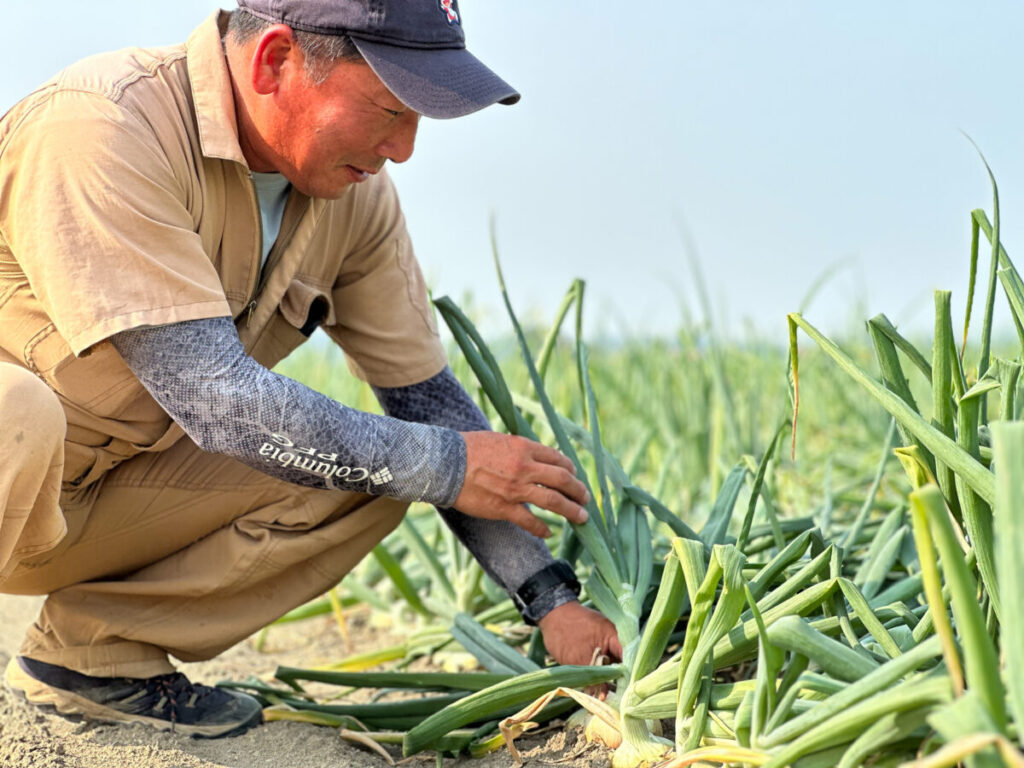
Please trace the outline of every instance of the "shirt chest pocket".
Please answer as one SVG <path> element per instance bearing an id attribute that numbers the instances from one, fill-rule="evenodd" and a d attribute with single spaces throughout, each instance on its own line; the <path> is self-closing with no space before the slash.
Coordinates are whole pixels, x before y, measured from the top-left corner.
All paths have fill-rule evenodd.
<path id="1" fill-rule="evenodd" d="M 333 303 L 328 289 L 318 287 L 300 279 L 293 279 L 286 290 L 278 307 L 250 354 L 264 366 L 271 368 L 311 336 L 318 326 L 332 324 L 336 321 Z"/>
<path id="2" fill-rule="evenodd" d="M 291 282 L 282 299 L 279 311 L 291 326 L 298 329 L 303 336 L 308 338 L 320 324 L 334 324 L 336 320 L 333 305 L 329 291 L 323 288 L 319 288 L 300 280 L 296 279 Z"/>

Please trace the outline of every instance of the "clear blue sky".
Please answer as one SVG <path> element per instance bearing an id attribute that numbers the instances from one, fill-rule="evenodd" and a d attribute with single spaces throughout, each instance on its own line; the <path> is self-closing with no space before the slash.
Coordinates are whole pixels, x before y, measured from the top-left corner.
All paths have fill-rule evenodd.
<path id="1" fill-rule="evenodd" d="M 981 145 L 1001 185 L 1004 242 L 1012 257 L 1020 251 L 1024 223 L 1023 4 L 1007 2 L 654 2 L 639 4 L 593 0 L 530 3 L 463 0 L 462 7 L 470 48 L 523 93 L 523 101 L 454 121 L 424 121 L 413 160 L 394 171 L 421 263 L 435 291 L 457 297 L 470 290 L 503 328 L 488 239 L 488 215 L 497 213 L 499 244 L 516 305 L 552 311 L 573 276 L 589 281 L 591 329 L 667 332 L 678 322 L 681 297 L 699 313 L 680 230 L 687 229 L 696 245 L 720 322 L 739 335 L 752 325 L 759 335 L 785 342 L 785 313 L 796 309 L 815 277 L 831 264 L 846 264 L 807 312 L 811 319 L 832 330 L 883 311 L 904 328 L 930 329 L 933 288 L 953 289 L 955 313 L 962 311 L 967 281 L 970 209 L 992 204 L 987 177 L 963 130 Z M 203 0 L 18 3 L 4 0 L 7 64 L 0 86 L 1 110 L 74 59 L 111 48 L 179 42 L 218 5 Z"/>

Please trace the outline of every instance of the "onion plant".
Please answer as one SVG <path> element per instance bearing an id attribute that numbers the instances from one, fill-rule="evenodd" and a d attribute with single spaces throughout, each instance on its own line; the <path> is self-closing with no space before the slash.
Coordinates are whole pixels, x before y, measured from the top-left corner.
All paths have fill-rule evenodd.
<path id="1" fill-rule="evenodd" d="M 993 180 L 994 215 L 971 213 L 970 292 L 961 336 L 949 292 L 936 292 L 934 334 L 930 351 L 907 338 L 882 314 L 866 324 L 873 362 L 847 352 L 798 312 L 789 316 L 794 448 L 800 408 L 821 395 L 800 393 L 808 366 L 827 364 L 836 384 L 830 398 L 881 425 L 849 484 L 834 483 L 830 469 L 824 473 L 821 503 L 793 513 L 778 502 L 778 472 L 786 428 L 773 423 L 763 450 L 746 449 L 733 465 L 716 460 L 703 513 L 683 518 L 679 495 L 667 504 L 660 479 L 652 485 L 634 482 L 634 471 L 662 426 L 654 425 L 618 458 L 610 447 L 596 392 L 617 380 L 591 371 L 581 329 L 583 284 L 573 283 L 536 355 L 498 277 L 529 387 L 513 386 L 471 320 L 447 297 L 436 302 L 498 427 L 555 445 L 572 460 L 591 494 L 587 524 L 562 524 L 555 538 L 556 553 L 573 563 L 585 587 L 583 598 L 613 621 L 625 651 L 620 664 L 589 667 L 548 666 L 536 638 L 526 656 L 510 646 L 488 621 L 509 607 L 480 599 L 479 584 L 451 579 L 456 557 L 420 527 L 407 531 L 376 563 L 424 620 L 444 622 L 437 632 L 471 652 L 488 672 L 457 676 L 279 670 L 276 683 L 237 683 L 272 705 L 269 717 L 316 719 L 381 743 L 401 743 L 407 755 L 425 749 L 476 754 L 514 740 L 536 724 L 578 705 L 589 711 L 616 768 L 708 764 L 853 768 L 858 765 L 987 766 L 1024 764 L 1024 610 L 1013 589 L 1024 577 L 1024 404 L 1019 385 L 1024 342 L 1024 284 L 1000 241 L 998 191 Z M 346 704 L 317 702 L 303 685 L 313 682 L 418 692 L 411 703 Z M 564 404 L 566 379 L 549 380 L 562 325 L 576 308 L 572 408 L 559 408 L 549 391 L 557 385 Z M 967 344 L 982 239 L 992 248 L 977 358 Z M 1001 357 L 994 344 L 992 308 L 1002 288 L 1021 346 Z M 724 356 L 716 355 L 706 385 L 723 402 L 734 401 Z M 731 446 L 740 445 L 745 426 L 734 414 L 719 423 Z M 799 330 L 824 352 L 815 360 L 798 354 Z M 615 689 L 605 702 L 577 689 L 602 682 Z M 661 721 L 673 724 L 674 740 L 659 735 Z M 667 462 L 681 459 L 671 448 L 658 455 Z M 717 439 L 701 432 L 694 442 Z"/>

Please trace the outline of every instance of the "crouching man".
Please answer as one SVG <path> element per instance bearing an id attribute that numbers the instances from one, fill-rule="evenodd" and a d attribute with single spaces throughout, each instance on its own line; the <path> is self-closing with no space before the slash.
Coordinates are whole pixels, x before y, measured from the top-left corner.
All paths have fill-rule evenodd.
<path id="1" fill-rule="evenodd" d="M 248 696 L 193 683 L 172 668 L 168 655 L 187 661 L 211 658 L 297 605 L 329 589 L 399 523 L 409 501 L 429 501 L 489 574 L 515 598 L 525 620 L 540 625 L 548 649 L 562 663 L 586 663 L 595 649 L 621 654 L 611 623 L 578 603 L 572 569 L 553 561 L 540 538 L 547 529 L 523 504 L 527 502 L 582 523 L 587 492 L 564 455 L 528 440 L 496 434 L 449 370 L 395 193 L 383 165 L 411 157 L 419 119 L 457 117 L 520 96 L 465 49 L 460 9 L 454 0 L 242 0 L 240 9 L 208 18 L 183 45 L 99 55 L 73 65 L 15 106 L 0 122 L 0 592 L 49 595 L 6 674 L 7 684 L 32 702 L 95 720 L 138 722 L 208 737 L 237 732 L 261 721 L 259 705 Z M 374 416 L 347 407 L 269 370 L 320 327 L 343 349 L 353 370 L 372 385 L 387 416 Z"/>

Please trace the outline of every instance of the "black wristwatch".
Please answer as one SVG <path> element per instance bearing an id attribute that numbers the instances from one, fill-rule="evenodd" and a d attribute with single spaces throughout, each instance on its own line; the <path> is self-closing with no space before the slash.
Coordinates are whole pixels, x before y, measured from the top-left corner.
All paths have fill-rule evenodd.
<path id="1" fill-rule="evenodd" d="M 570 563 L 564 560 L 556 560 L 525 581 L 512 595 L 513 602 L 527 624 L 536 626 L 537 622 L 527 615 L 527 609 L 537 597 L 550 589 L 563 584 L 571 589 L 577 596 L 580 594 L 581 586 Z"/>

